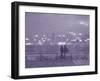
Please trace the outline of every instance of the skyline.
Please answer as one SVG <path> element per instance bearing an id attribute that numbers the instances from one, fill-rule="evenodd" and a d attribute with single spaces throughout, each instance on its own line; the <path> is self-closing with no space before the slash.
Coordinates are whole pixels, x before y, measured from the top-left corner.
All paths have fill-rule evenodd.
<path id="1" fill-rule="evenodd" d="M 61 34 L 66 34 L 68 32 L 72 32 L 85 34 L 89 34 L 89 16 L 87 15 L 74 15 L 68 14 L 64 15 L 62 14 L 58 14 L 42 13 L 38 13 L 26 12 L 25 15 L 25 24 L 26 22 L 25 27 L 25 33 L 26 31 L 25 36 L 26 39 L 27 37 L 31 39 L 29 40 L 33 40 L 30 38 L 33 38 L 33 35 L 39 34 L 38 35 L 44 34 L 45 35 L 49 35 L 53 33 L 60 35 Z"/>
<path id="2" fill-rule="evenodd" d="M 72 32 L 68 32 L 68 34 L 61 34 L 63 35 L 59 34 L 54 34 L 54 33 L 50 35 L 46 35 L 42 34 L 44 35 L 40 35 L 36 34 L 32 36 L 34 37 L 30 40 L 30 38 L 26 37 L 28 38 L 25 38 L 26 45 L 30 45 L 34 44 L 38 45 L 47 44 L 52 44 L 50 43 L 54 44 L 63 43 L 69 44 L 67 43 L 78 43 L 89 42 L 89 37 L 88 36 L 81 33 L 75 34 L 77 33 Z"/>

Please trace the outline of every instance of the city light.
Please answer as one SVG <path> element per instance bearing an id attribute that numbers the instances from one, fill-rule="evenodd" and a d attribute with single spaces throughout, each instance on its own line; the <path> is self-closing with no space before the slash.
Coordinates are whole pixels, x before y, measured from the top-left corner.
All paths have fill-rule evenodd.
<path id="1" fill-rule="evenodd" d="M 77 41 L 77 39 L 73 39 L 70 41 L 75 42 Z"/>
<path id="2" fill-rule="evenodd" d="M 80 42 L 82 42 L 81 38 L 79 41 Z"/>
<path id="3" fill-rule="evenodd" d="M 58 42 L 58 45 L 66 45 L 66 42 Z"/>
<path id="4" fill-rule="evenodd" d="M 43 35 L 43 37 L 46 37 L 46 35 Z"/>
<path id="5" fill-rule="evenodd" d="M 80 37 L 82 34 L 83 33 L 79 33 Z"/>
<path id="6" fill-rule="evenodd" d="M 83 41 L 87 42 L 90 41 L 88 40 L 90 39 L 87 39 Z"/>
<path id="7" fill-rule="evenodd" d="M 80 21 L 79 24 L 81 25 L 88 26 L 88 23 L 84 22 L 85 21 Z"/>
<path id="8" fill-rule="evenodd" d="M 24 45 L 33 45 L 33 43 L 29 42 Z"/>
<path id="9" fill-rule="evenodd" d="M 58 37 L 61 37 L 61 35 L 58 35 Z"/>
<path id="10" fill-rule="evenodd" d="M 36 34 L 35 37 L 38 37 L 38 34 Z"/>
<path id="11" fill-rule="evenodd" d="M 48 38 L 47 41 L 48 41 L 52 40 Z"/>
<path id="12" fill-rule="evenodd" d="M 38 45 L 43 45 L 42 41 L 40 39 L 38 42 Z"/>
<path id="13" fill-rule="evenodd" d="M 30 40 L 28 39 L 30 38 L 25 38 L 26 41 Z"/>
<path id="14" fill-rule="evenodd" d="M 46 38 L 41 38 L 44 43 L 46 40 Z"/>
<path id="15" fill-rule="evenodd" d="M 48 35 L 47 36 L 45 34 L 41 36 L 41 35 L 40 36 L 37 34 L 35 34 L 33 39 L 33 43 L 31 39 L 29 39 L 28 37 L 27 38 L 25 38 L 25 41 L 26 41 L 26 45 L 32 45 L 32 43 L 37 44 L 37 45 L 44 45 L 45 43 L 46 45 L 55 45 L 56 44 L 56 45 L 64 45 L 64 44 L 68 44 L 68 43 L 83 43 L 83 40 L 84 42 L 88 42 L 89 40 L 88 36 L 81 33 L 75 33 L 75 32 L 67 32 L 67 34 L 55 34 L 55 33 L 51 34 L 51 35 Z M 29 43 L 30 40 L 32 43 Z M 84 38 L 83 36 L 85 36 Z M 68 33 L 69 33 L 69 34 Z M 59 37 L 59 38 L 58 38 Z M 27 43 L 28 42 L 28 43 Z"/>
<path id="16" fill-rule="evenodd" d="M 62 37 L 65 37 L 65 35 L 62 35 Z"/>

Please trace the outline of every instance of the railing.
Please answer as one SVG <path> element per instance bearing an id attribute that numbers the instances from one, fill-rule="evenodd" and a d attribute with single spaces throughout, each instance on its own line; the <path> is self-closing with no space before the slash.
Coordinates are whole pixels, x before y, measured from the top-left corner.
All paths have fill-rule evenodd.
<path id="1" fill-rule="evenodd" d="M 25 50 L 26 55 L 25 53 L 26 59 L 26 60 L 33 61 L 40 60 L 41 58 L 45 58 L 53 60 L 53 59 L 60 58 L 61 57 L 60 46 L 55 45 L 57 46 L 52 46 L 48 45 L 50 46 L 26 46 L 26 52 Z M 74 45 L 70 46 L 72 45 L 68 46 L 67 47 L 69 51 L 65 54 L 66 59 L 67 57 L 73 60 L 84 59 L 82 60 L 89 59 L 89 47 L 87 45 L 83 46 L 78 45 L 80 46 L 77 45 L 77 47 Z"/>

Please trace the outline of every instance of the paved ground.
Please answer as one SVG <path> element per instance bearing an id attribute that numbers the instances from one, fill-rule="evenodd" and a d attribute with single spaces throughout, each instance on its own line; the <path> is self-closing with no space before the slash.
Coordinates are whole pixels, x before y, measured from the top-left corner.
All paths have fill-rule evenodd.
<path id="1" fill-rule="evenodd" d="M 26 68 L 30 68 L 41 67 L 52 67 L 65 66 L 74 66 L 87 65 L 89 64 L 89 60 L 85 58 L 80 58 L 82 59 L 77 58 L 79 59 L 75 58 L 74 58 L 70 56 L 62 57 L 62 58 L 58 56 L 56 57 L 54 58 L 56 59 L 52 58 L 42 57 L 43 58 L 38 57 L 38 60 L 26 60 Z"/>
<path id="2" fill-rule="evenodd" d="M 66 47 L 70 50 L 66 53 L 66 57 L 61 58 L 60 54 L 61 55 L 59 46 L 55 45 L 51 46 L 50 45 L 46 46 L 26 46 L 25 51 L 25 67 L 28 68 L 43 67 L 54 67 L 58 66 L 56 67 L 61 66 L 78 66 L 85 65 L 89 65 L 89 45 L 87 44 L 74 44 Z"/>

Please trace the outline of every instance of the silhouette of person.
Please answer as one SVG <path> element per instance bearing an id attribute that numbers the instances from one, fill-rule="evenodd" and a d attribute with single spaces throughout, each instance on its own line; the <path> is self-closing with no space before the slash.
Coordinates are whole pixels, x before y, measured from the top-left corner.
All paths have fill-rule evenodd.
<path id="1" fill-rule="evenodd" d="M 64 53 L 63 55 L 65 58 L 66 54 L 67 52 L 68 54 L 68 49 L 66 45 L 64 45 L 63 49 Z"/>
<path id="2" fill-rule="evenodd" d="M 65 58 L 66 54 L 67 52 L 68 54 L 68 49 L 66 45 L 62 45 L 60 48 L 61 56 L 61 58 Z"/>
<path id="3" fill-rule="evenodd" d="M 60 47 L 60 51 L 61 55 L 60 55 L 62 59 L 63 55 L 63 51 L 64 52 L 62 44 Z"/>

